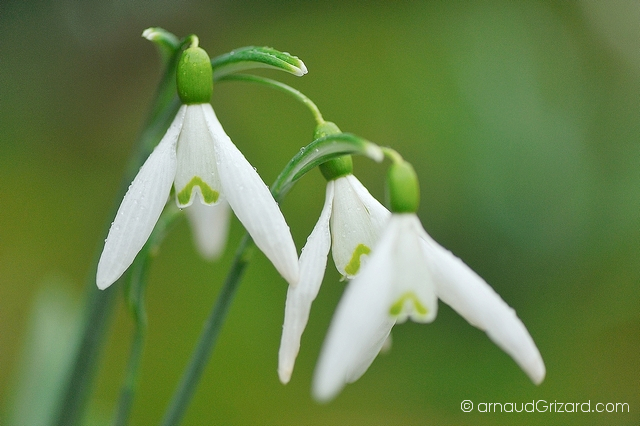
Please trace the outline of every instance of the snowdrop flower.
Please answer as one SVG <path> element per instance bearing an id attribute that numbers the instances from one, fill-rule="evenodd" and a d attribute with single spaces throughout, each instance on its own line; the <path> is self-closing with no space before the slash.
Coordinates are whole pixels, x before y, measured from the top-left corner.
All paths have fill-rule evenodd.
<path id="1" fill-rule="evenodd" d="M 514 359 L 536 385 L 541 383 L 545 375 L 545 367 L 537 347 L 523 324 L 515 313 L 486 282 L 460 260 L 433 240 L 423 228 L 416 214 L 419 197 L 417 179 L 411 165 L 402 161 L 392 165 L 388 176 L 389 192 L 392 215 L 366 266 L 347 288 L 337 308 L 324 343 L 314 376 L 313 394 L 318 401 L 327 401 L 336 396 L 346 383 L 353 382 L 362 376 L 377 355 L 394 325 L 410 318 L 415 322 L 428 323 L 435 319 L 437 312 L 437 298 L 443 300 L 473 325 L 485 331 L 491 339 Z"/>
<path id="2" fill-rule="evenodd" d="M 352 278 L 366 262 L 367 255 L 378 239 L 391 213 L 375 199 L 352 173 L 352 161 L 349 155 L 322 164 L 320 168 L 327 181 L 325 203 L 317 223 L 309 237 L 300 257 L 300 281 L 296 287 L 289 286 L 286 303 L 284 323 L 280 349 L 278 372 L 281 382 L 285 384 L 289 382 L 300 346 L 300 339 L 308 320 L 312 302 L 316 297 L 323 279 L 330 247 L 337 270 L 345 277 Z M 340 133 L 334 123 L 325 122 L 316 132 L 315 138 Z"/>
<path id="3" fill-rule="evenodd" d="M 258 246 L 272 262 L 281 275 L 293 286 L 297 283 L 299 271 L 297 252 L 287 224 L 269 190 L 255 170 L 231 141 L 220 124 L 209 102 L 212 91 L 212 70 L 208 54 L 197 46 L 197 37 L 191 46 L 183 52 L 177 68 L 177 86 L 182 105 L 168 131 L 143 165 L 125 195 L 110 229 L 97 269 L 97 284 L 100 289 L 106 289 L 125 272 L 149 237 L 166 203 L 173 185 L 179 208 L 186 208 L 194 228 L 197 244 L 206 255 L 215 256 L 224 243 L 228 221 L 228 203 Z"/>

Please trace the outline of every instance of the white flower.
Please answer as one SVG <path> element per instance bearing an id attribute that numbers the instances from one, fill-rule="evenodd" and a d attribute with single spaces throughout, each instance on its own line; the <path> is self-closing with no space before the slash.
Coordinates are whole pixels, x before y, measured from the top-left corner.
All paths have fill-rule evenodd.
<path id="1" fill-rule="evenodd" d="M 222 128 L 209 103 L 182 105 L 166 134 L 143 165 L 128 190 L 120 206 L 110 230 L 97 268 L 97 284 L 100 289 L 106 288 L 118 279 L 131 264 L 151 233 L 167 201 L 173 184 L 178 207 L 194 209 L 190 214 L 196 235 L 204 252 L 214 255 L 219 248 L 220 234 L 226 234 L 225 210 L 224 203 L 228 203 L 251 236 L 256 244 L 272 262 L 281 275 L 292 285 L 297 284 L 299 269 L 296 249 L 287 224 L 269 190 L 255 170 L 231 141 Z M 221 216 L 220 222 L 214 224 L 215 216 Z M 217 203 L 221 203 L 223 207 L 210 208 Z"/>
<path id="2" fill-rule="evenodd" d="M 441 299 L 455 310 L 471 324 L 485 331 L 496 344 L 511 356 L 536 384 L 541 383 L 545 375 L 545 367 L 537 347 L 523 324 L 515 313 L 486 282 L 460 260 L 433 240 L 425 231 L 414 213 L 393 214 L 363 270 L 348 286 L 335 313 L 322 349 L 314 377 L 313 394 L 317 400 L 326 401 L 336 396 L 346 383 L 354 382 L 365 372 L 380 350 L 395 322 L 403 322 L 410 318 L 417 322 L 432 322 L 437 314 L 437 298 Z"/>
<path id="3" fill-rule="evenodd" d="M 307 323 L 312 302 L 316 297 L 323 279 L 330 247 L 336 267 L 340 273 L 349 278 L 354 277 L 366 260 L 366 256 L 377 241 L 390 214 L 367 190 L 354 175 L 349 174 L 327 182 L 325 203 L 318 221 L 309 237 L 300 257 L 300 281 L 296 287 L 289 286 L 285 310 L 285 316 L 279 356 L 278 374 L 282 383 L 288 383 L 292 372 L 299 349 L 301 336 Z"/>

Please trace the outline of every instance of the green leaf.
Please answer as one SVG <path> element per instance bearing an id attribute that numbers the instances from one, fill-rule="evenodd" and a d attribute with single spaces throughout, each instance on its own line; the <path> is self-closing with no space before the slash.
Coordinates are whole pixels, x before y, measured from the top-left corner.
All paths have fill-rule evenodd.
<path id="1" fill-rule="evenodd" d="M 151 27 L 144 30 L 142 36 L 148 40 L 152 41 L 158 47 L 164 64 L 168 63 L 170 59 L 181 46 L 182 44 L 178 37 L 171 33 L 159 27 Z"/>
<path id="2" fill-rule="evenodd" d="M 326 136 L 315 140 L 307 146 L 302 148 L 299 153 L 295 155 L 283 170 L 272 186 L 271 192 L 276 200 L 280 201 L 296 181 L 313 168 L 325 162 L 344 155 L 350 155 L 357 154 L 364 155 L 378 162 L 382 161 L 384 156 L 381 148 L 373 143 L 353 134 L 345 133 L 340 133 Z"/>
<path id="3" fill-rule="evenodd" d="M 229 74 L 250 69 L 261 68 L 266 68 L 279 69 L 288 72 L 297 76 L 301 76 L 307 73 L 307 69 L 305 65 L 298 57 L 267 47 L 248 46 L 236 49 L 230 52 L 216 57 L 212 59 L 213 75 L 214 82 L 222 77 Z"/>

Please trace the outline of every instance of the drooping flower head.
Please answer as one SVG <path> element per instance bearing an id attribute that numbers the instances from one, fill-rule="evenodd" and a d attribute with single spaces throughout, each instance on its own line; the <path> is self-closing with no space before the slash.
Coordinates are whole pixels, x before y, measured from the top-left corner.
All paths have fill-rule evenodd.
<path id="1" fill-rule="evenodd" d="M 130 186 L 119 208 L 106 240 L 97 271 L 97 284 L 100 289 L 107 288 L 125 272 L 149 237 L 166 203 L 173 185 L 178 207 L 192 210 L 189 214 L 196 231 L 196 240 L 201 250 L 214 256 L 220 249 L 226 232 L 229 205 L 259 247 L 289 284 L 296 285 L 298 278 L 297 252 L 288 226 L 269 190 L 255 170 L 233 143 L 222 128 L 209 102 L 213 88 L 211 61 L 206 52 L 198 46 L 195 36 L 192 45 L 182 53 L 176 72 L 178 94 L 183 104 L 165 135 L 143 165 Z"/>
<path id="2" fill-rule="evenodd" d="M 320 401 L 327 401 L 336 396 L 345 384 L 353 382 L 363 375 L 380 351 L 393 326 L 410 318 L 414 321 L 426 323 L 433 321 L 437 314 L 437 298 L 442 299 L 473 325 L 485 331 L 491 339 L 514 359 L 537 385 L 545 378 L 545 367 L 537 347 L 523 324 L 514 312 L 486 282 L 459 259 L 435 242 L 425 231 L 415 213 L 419 204 L 419 193 L 417 177 L 411 165 L 397 156 L 390 168 L 387 180 L 389 201 L 392 214 L 378 242 L 373 249 L 368 262 L 348 286 L 337 308 L 324 343 L 314 376 L 313 395 Z"/>
<path id="3" fill-rule="evenodd" d="M 351 156 L 343 156 L 322 164 L 320 169 L 327 182 L 325 202 L 319 218 L 302 251 L 300 258 L 300 281 L 296 287 L 289 286 L 287 295 L 284 324 L 280 347 L 278 372 L 281 382 L 288 383 L 292 373 L 300 345 L 300 339 L 308 320 L 312 302 L 316 297 L 323 279 L 330 247 L 336 268 L 346 278 L 353 278 L 366 262 L 371 249 L 377 241 L 390 215 L 389 211 L 375 199 L 352 173 L 353 169 Z M 315 139 L 331 134 L 341 133 L 334 123 L 326 122 L 316 128 Z"/>

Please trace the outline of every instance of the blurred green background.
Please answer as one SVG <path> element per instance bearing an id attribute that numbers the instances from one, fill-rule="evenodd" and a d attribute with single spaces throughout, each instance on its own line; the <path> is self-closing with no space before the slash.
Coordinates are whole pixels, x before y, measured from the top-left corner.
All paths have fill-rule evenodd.
<path id="1" fill-rule="evenodd" d="M 29 424 L 29 416 L 48 403 L 45 395 L 72 346 L 69 342 L 77 323 L 90 262 L 101 243 L 120 179 L 160 78 L 161 65 L 153 45 L 139 36 L 146 27 L 161 26 L 180 36 L 195 32 L 212 57 L 244 45 L 268 45 L 300 56 L 310 70 L 302 79 L 274 71 L 261 72 L 297 87 L 316 102 L 327 118 L 346 130 L 397 149 L 414 164 L 422 184 L 420 216 L 428 232 L 477 271 L 517 311 L 539 347 L 547 367 L 547 379 L 538 387 L 488 338 L 443 304 L 433 325 L 404 324 L 393 329 L 393 351 L 377 359 L 367 373 L 329 405 L 317 405 L 310 397 L 310 382 L 324 334 L 344 286 L 331 263 L 312 313 L 291 383 L 281 386 L 276 371 L 286 285 L 262 254 L 256 255 L 246 274 L 218 344 L 183 424 L 371 425 L 376 424 L 640 424 L 640 4 L 637 0 L 552 2 L 286 1 L 4 1 L 0 7 L 0 424 Z M 206 264 L 194 251 L 186 221 L 181 221 L 167 239 L 153 264 L 147 289 L 149 332 L 131 424 L 158 424 L 224 277 L 242 231 L 236 219 L 224 259 Z M 244 83 L 223 83 L 214 88 L 213 105 L 227 132 L 268 183 L 312 135 L 313 121 L 305 109 L 282 93 Z M 120 297 L 104 349 L 85 424 L 109 424 L 126 363 L 133 325 Z M 462 413 L 460 403 L 464 401 L 526 403 L 532 401 L 629 403 L 631 413 Z M 302 180 L 282 205 L 299 249 L 312 228 L 323 204 L 324 181 L 316 170 Z M 383 199 L 383 166 L 357 158 L 355 172 L 376 197 Z"/>

